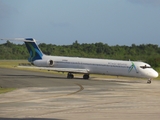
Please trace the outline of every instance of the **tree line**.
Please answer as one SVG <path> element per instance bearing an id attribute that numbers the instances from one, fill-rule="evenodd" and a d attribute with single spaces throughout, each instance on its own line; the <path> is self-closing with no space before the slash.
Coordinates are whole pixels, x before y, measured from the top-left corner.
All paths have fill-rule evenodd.
<path id="1" fill-rule="evenodd" d="M 113 46 L 110 46 L 101 42 L 97 43 L 90 43 L 92 44 L 84 43 L 80 44 L 77 40 L 70 45 L 63 45 L 47 44 L 43 43 L 39 44 L 40 49 L 42 50 L 44 54 L 51 55 L 64 56 L 79 57 L 96 58 L 111 59 L 124 60 L 139 61 L 143 61 L 148 63 L 154 67 L 160 67 L 160 48 L 158 45 L 150 44 L 145 44 L 137 45 L 133 44 L 130 46 L 123 45 L 121 46 L 117 45 Z M 15 44 L 8 41 L 6 43 L 2 44 L 0 44 L 0 59 L 28 59 L 29 55 L 29 54 L 26 48 L 25 44 Z"/>

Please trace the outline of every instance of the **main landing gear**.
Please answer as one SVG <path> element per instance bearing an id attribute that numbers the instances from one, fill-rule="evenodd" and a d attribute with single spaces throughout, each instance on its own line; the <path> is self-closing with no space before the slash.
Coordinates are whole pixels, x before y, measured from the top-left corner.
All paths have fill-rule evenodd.
<path id="1" fill-rule="evenodd" d="M 149 84 L 151 84 L 151 80 L 153 80 L 149 78 L 147 82 Z"/>
<path id="2" fill-rule="evenodd" d="M 73 79 L 74 77 L 74 75 L 73 74 L 69 72 L 67 75 L 68 80 L 69 79 Z M 83 79 L 89 79 L 89 74 L 84 74 L 83 77 Z"/>
<path id="3" fill-rule="evenodd" d="M 89 74 L 84 74 L 83 77 L 83 79 L 89 79 Z"/>
<path id="4" fill-rule="evenodd" d="M 74 77 L 75 76 L 71 73 L 68 73 L 67 78 L 69 79 L 73 79 Z"/>

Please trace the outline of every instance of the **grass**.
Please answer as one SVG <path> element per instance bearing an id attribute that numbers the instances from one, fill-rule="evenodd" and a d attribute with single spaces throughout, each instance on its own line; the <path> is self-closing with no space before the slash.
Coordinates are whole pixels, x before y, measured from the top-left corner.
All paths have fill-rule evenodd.
<path id="1" fill-rule="evenodd" d="M 10 92 L 16 89 L 17 88 L 0 88 L 0 94 Z"/>
<path id="2" fill-rule="evenodd" d="M 19 65 L 19 63 L 27 63 L 27 60 L 0 60 L 0 67 L 9 68 L 14 68 L 14 67 Z"/>

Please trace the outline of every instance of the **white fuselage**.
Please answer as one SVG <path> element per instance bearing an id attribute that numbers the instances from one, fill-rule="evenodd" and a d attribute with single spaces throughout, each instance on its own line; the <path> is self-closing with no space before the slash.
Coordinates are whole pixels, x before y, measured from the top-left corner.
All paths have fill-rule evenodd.
<path id="1" fill-rule="evenodd" d="M 114 60 L 102 59 L 84 58 L 72 57 L 52 56 L 44 55 L 37 45 L 36 42 L 36 40 L 32 38 L 17 38 L 13 39 L 8 39 L 11 40 L 21 41 L 25 42 L 27 48 L 30 54 L 29 62 L 30 62 L 36 66 L 40 67 L 44 69 L 59 71 L 64 72 L 68 72 L 68 74 L 67 78 L 73 78 L 72 72 L 73 73 L 80 73 L 84 74 L 83 78 L 86 79 L 90 78 L 89 77 L 89 74 L 104 74 L 108 75 L 125 76 L 129 76 L 147 78 L 154 78 L 158 77 L 158 73 L 148 64 L 143 62 L 133 61 Z M 7 39 L 0 39 L 3 40 L 9 40 Z"/>
<path id="2" fill-rule="evenodd" d="M 63 68 L 68 68 L 83 69 L 87 69 L 89 74 L 102 74 L 120 76 L 124 76 L 148 78 L 153 78 L 158 77 L 158 73 L 146 63 L 142 62 L 134 61 L 129 61 L 115 60 L 101 59 L 85 58 L 71 57 L 55 56 L 51 56 L 43 55 L 42 59 L 43 61 L 47 61 L 51 60 L 54 62 L 53 65 L 45 65 L 41 64 L 36 66 L 44 67 L 48 67 Z M 143 68 L 143 66 L 148 66 L 145 68 Z"/>

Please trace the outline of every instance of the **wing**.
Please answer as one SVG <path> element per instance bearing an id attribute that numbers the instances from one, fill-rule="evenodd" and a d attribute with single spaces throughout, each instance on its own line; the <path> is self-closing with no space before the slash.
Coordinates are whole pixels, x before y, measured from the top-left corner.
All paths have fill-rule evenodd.
<path id="1" fill-rule="evenodd" d="M 53 71 L 64 72 L 78 73 L 89 73 L 89 70 L 87 69 L 71 68 L 61 68 L 47 67 L 39 67 L 25 66 L 19 66 L 17 67 L 24 68 L 29 68 L 34 69 L 47 70 Z"/>

